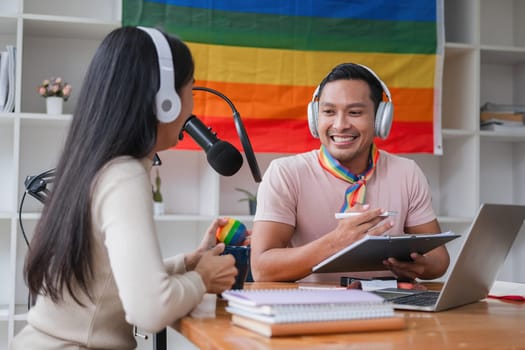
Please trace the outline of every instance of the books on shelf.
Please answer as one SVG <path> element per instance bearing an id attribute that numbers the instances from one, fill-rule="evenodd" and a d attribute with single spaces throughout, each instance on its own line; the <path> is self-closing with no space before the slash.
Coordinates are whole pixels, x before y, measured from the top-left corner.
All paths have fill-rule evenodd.
<path id="1" fill-rule="evenodd" d="M 506 133 L 510 133 L 522 135 L 525 135 L 525 126 L 522 122 L 516 121 L 502 120 L 494 119 L 490 119 L 480 123 L 480 130 L 497 131 Z"/>
<path id="2" fill-rule="evenodd" d="M 520 113 L 518 112 L 480 112 L 480 122 L 483 123 L 483 122 L 498 121 L 504 122 L 508 121 L 513 122 L 517 122 L 524 125 L 525 116 L 525 112 Z"/>
<path id="3" fill-rule="evenodd" d="M 0 112 L 11 112 L 14 110 L 15 96 L 16 51 L 15 47 L 11 45 L 7 45 L 5 51 L 0 52 Z"/>
<path id="4" fill-rule="evenodd" d="M 1 51 L 0 54 L 0 112 L 3 112 L 7 100 L 8 82 L 8 51 Z"/>
<path id="5" fill-rule="evenodd" d="M 403 317 L 394 313 L 392 305 L 373 293 L 352 289 L 265 289 L 261 290 L 230 290 L 221 294 L 228 302 L 226 309 L 232 316 L 232 323 L 268 337 L 288 335 L 331 333 L 380 330 L 401 329 L 406 325 Z"/>
<path id="6" fill-rule="evenodd" d="M 485 112 L 506 113 L 519 113 L 524 114 L 525 112 L 525 105 L 507 104 L 499 104 L 490 102 L 486 102 L 480 109 L 481 112 Z"/>
<path id="7" fill-rule="evenodd" d="M 485 103 L 481 108 L 480 115 L 480 130 L 498 131 L 508 133 L 525 134 L 525 105 L 509 105 L 489 103 Z"/>

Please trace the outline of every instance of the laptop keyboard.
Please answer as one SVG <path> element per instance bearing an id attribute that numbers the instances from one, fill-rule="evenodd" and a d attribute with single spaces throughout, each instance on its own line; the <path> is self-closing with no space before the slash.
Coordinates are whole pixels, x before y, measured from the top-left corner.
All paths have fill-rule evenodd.
<path id="1" fill-rule="evenodd" d="M 432 306 L 436 303 L 440 293 L 436 292 L 424 292 L 422 293 L 418 293 L 400 297 L 392 300 L 394 304 L 412 305 L 421 306 Z"/>

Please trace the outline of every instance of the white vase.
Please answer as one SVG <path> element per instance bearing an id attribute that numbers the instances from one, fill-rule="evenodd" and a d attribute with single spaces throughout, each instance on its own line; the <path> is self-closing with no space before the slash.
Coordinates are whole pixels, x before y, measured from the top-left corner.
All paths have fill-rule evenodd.
<path id="1" fill-rule="evenodd" d="M 62 114 L 63 106 L 63 98 L 61 97 L 51 96 L 53 97 L 47 97 L 46 100 L 46 108 L 47 114 L 59 115 Z"/>
<path id="2" fill-rule="evenodd" d="M 164 214 L 165 209 L 164 206 L 164 202 L 154 202 L 154 215 L 160 215 Z"/>

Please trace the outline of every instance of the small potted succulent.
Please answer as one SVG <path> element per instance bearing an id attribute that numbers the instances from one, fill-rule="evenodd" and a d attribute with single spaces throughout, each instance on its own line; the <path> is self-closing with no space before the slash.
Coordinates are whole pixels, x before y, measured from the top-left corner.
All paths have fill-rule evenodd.
<path id="1" fill-rule="evenodd" d="M 161 193 L 160 186 L 161 188 L 161 179 L 160 177 L 158 167 L 156 170 L 155 185 L 152 189 L 153 198 L 154 206 L 154 214 L 156 215 L 160 215 L 164 214 L 164 206 L 163 197 Z"/>
<path id="2" fill-rule="evenodd" d="M 244 198 L 239 199 L 239 201 L 247 201 L 249 206 L 249 211 L 250 215 L 254 215 L 256 211 L 257 202 L 257 198 L 256 195 L 249 191 L 245 189 L 239 188 L 235 188 L 235 190 L 241 192 L 245 194 Z"/>

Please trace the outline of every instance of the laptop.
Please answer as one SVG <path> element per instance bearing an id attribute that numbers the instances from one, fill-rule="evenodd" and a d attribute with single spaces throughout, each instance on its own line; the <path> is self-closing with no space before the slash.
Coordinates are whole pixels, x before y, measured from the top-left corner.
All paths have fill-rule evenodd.
<path id="1" fill-rule="evenodd" d="M 525 220 L 525 205 L 482 204 L 464 240 L 457 258 L 453 265 L 448 278 L 440 291 L 427 291 L 405 290 L 393 288 L 373 291 L 391 302 L 395 309 L 427 311 L 441 311 L 476 302 L 486 297 L 495 280 L 496 276 L 506 257 Z"/>

